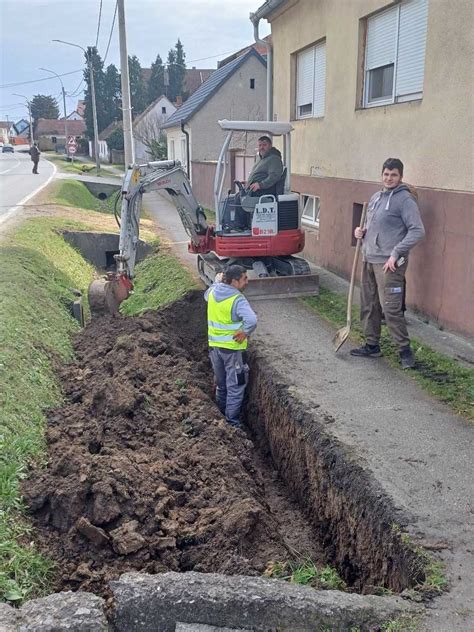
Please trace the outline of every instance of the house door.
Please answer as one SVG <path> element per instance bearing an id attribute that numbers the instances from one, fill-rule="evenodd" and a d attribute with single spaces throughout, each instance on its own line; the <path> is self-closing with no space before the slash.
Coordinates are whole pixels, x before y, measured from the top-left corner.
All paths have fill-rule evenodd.
<path id="1" fill-rule="evenodd" d="M 235 154 L 235 180 L 242 181 L 247 181 L 249 175 L 255 163 L 255 155 L 247 155 L 242 152 Z"/>

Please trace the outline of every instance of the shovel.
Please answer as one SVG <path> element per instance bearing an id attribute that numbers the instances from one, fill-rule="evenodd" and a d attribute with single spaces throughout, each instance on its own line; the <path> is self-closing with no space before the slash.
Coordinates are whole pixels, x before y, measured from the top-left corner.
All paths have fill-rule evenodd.
<path id="1" fill-rule="evenodd" d="M 352 307 L 355 279 L 362 239 L 357 239 L 357 242 L 354 257 L 351 275 L 350 285 L 347 304 L 347 317 L 346 324 L 343 328 L 339 329 L 333 339 L 333 343 L 335 352 L 339 350 L 348 338 L 351 329 L 352 319 Z M 363 206 L 360 224 L 361 227 L 364 227 L 367 210 L 367 202 Z"/>

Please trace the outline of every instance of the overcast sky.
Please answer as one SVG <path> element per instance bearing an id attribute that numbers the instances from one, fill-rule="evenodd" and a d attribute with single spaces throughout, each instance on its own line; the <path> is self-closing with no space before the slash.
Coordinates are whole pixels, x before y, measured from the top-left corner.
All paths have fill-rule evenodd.
<path id="1" fill-rule="evenodd" d="M 15 121 L 27 115 L 27 110 L 13 93 L 18 93 L 30 98 L 35 94 L 50 94 L 56 97 L 60 95 L 61 87 L 58 79 L 54 77 L 38 83 L 22 83 L 49 76 L 38 67 L 48 68 L 60 74 L 83 69 L 83 54 L 79 49 L 50 41 L 56 37 L 85 47 L 96 44 L 100 0 L 0 0 L 0 51 L 1 59 L 0 82 L 0 120 L 5 120 L 7 115 Z M 218 60 L 254 41 L 252 25 L 248 14 L 262 5 L 264 0 L 131 0 L 125 0 L 128 53 L 138 57 L 142 67 L 149 67 L 159 52 L 165 62 L 169 50 L 179 37 L 183 43 L 188 67 L 215 68 Z M 104 57 L 114 14 L 115 0 L 103 0 L 101 22 L 98 43 L 99 54 Z M 120 68 L 117 19 L 106 63 L 113 63 Z M 66 91 L 72 93 L 81 88 L 82 72 L 62 77 Z M 67 112 L 74 110 L 80 95 L 67 98 Z M 260 30 L 263 37 L 270 32 L 269 25 L 263 19 Z M 23 84 L 6 87 L 13 83 Z"/>

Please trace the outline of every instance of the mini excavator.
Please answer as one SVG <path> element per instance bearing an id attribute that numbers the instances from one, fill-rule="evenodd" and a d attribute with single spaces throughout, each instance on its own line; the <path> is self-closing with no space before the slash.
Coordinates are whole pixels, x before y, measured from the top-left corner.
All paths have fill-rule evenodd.
<path id="1" fill-rule="evenodd" d="M 305 243 L 305 234 L 301 227 L 300 196 L 292 192 L 290 186 L 291 135 L 292 127 L 288 122 L 242 121 L 221 120 L 218 125 L 227 133 L 217 162 L 214 186 L 216 225 L 207 224 L 205 212 L 194 196 L 188 176 L 179 161 L 171 160 L 156 161 L 132 166 L 125 175 L 121 192 L 121 207 L 119 253 L 115 255 L 116 271 L 108 273 L 106 278 L 94 281 L 89 288 L 89 303 L 93 316 L 108 313 L 117 313 L 120 303 L 128 297 L 133 288 L 134 269 L 139 238 L 139 227 L 143 194 L 153 191 L 166 191 L 174 204 L 189 238 L 188 251 L 197 255 L 197 265 L 200 277 L 206 285 L 211 285 L 217 273 L 223 271 L 227 265 L 239 263 L 248 271 L 249 283 L 244 294 L 250 299 L 264 299 L 309 296 L 318 294 L 318 275 L 313 273 L 307 261 L 294 255 L 302 251 Z M 264 133 L 283 137 L 283 174 L 272 195 L 251 196 L 242 183 L 236 183 L 241 190 L 238 197 L 230 191 L 223 195 L 227 164 L 227 152 L 235 132 Z M 235 209 L 238 202 L 249 215 L 248 228 L 243 229 L 235 225 Z"/>

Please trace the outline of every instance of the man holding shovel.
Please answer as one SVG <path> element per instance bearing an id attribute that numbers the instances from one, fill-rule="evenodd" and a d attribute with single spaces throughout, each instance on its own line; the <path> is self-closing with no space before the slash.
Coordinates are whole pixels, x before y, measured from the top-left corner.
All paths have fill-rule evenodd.
<path id="1" fill-rule="evenodd" d="M 354 356 L 369 358 L 382 356 L 379 344 L 381 329 L 382 312 L 391 335 L 398 347 L 402 368 L 413 368 L 415 363 L 403 311 L 403 289 L 408 260 L 408 252 L 424 237 L 425 233 L 417 203 L 409 187 L 402 182 L 403 174 L 403 163 L 398 159 L 390 158 L 385 161 L 382 170 L 383 189 L 372 196 L 368 206 L 366 224 L 355 229 L 354 234 L 357 239 L 362 239 L 363 262 L 361 288 L 361 321 L 367 344 L 350 352 Z"/>

